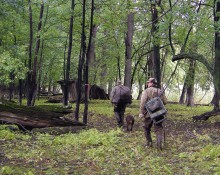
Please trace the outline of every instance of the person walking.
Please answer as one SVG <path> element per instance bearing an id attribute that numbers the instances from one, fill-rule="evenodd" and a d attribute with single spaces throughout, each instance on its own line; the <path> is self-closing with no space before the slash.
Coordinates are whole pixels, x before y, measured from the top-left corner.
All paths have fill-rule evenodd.
<path id="1" fill-rule="evenodd" d="M 152 126 L 154 126 L 154 130 L 156 135 L 157 141 L 157 147 L 160 149 L 162 149 L 162 141 L 164 138 L 163 124 L 162 120 L 160 123 L 154 123 L 147 112 L 146 108 L 145 107 L 145 103 L 155 97 L 160 96 L 161 99 L 164 105 L 166 104 L 167 100 L 165 96 L 161 89 L 158 88 L 156 79 L 154 78 L 149 78 L 146 85 L 147 85 L 147 89 L 144 90 L 141 97 L 140 104 L 139 117 L 144 119 L 143 120 L 144 126 L 143 126 L 147 144 L 146 146 L 152 147 L 153 146 L 152 142 L 151 131 Z M 162 92 L 163 94 L 161 94 Z"/>
<path id="2" fill-rule="evenodd" d="M 128 103 L 129 104 L 130 104 L 132 99 L 130 88 L 126 86 L 122 85 L 122 84 L 121 80 L 118 80 L 115 87 L 112 90 L 110 94 L 110 98 L 112 105 L 113 103 L 114 109 L 114 115 L 116 119 L 118 127 L 123 127 L 124 123 L 124 114 Z"/>

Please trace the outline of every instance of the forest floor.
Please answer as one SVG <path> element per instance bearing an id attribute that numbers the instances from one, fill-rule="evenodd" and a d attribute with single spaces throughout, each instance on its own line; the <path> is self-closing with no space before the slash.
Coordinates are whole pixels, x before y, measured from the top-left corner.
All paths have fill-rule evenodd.
<path id="1" fill-rule="evenodd" d="M 110 175 L 131 175 L 135 174 L 139 175 L 178 174 L 205 174 L 213 174 L 220 175 L 220 116 L 211 117 L 208 121 L 194 122 L 191 117 L 212 110 L 212 106 L 203 106 L 187 107 L 183 105 L 173 104 L 167 104 L 168 113 L 164 125 L 166 133 L 166 143 L 162 151 L 156 149 L 155 142 L 155 135 L 152 130 L 152 134 L 154 143 L 153 148 L 149 148 L 145 147 L 145 142 L 142 119 L 138 118 L 138 113 L 139 101 L 134 101 L 126 110 L 126 115 L 131 114 L 135 116 L 135 122 L 133 132 L 127 132 L 125 128 L 121 129 L 117 128 L 116 121 L 113 115 L 113 108 L 109 101 L 94 100 L 89 103 L 88 127 L 75 133 L 70 132 L 60 134 L 43 129 L 28 133 L 24 133 L 19 131 L 11 131 L 4 125 L 0 125 L 0 174 L 6 175 L 7 174 L 20 175 L 24 174 L 57 175 L 75 174 L 84 175 L 99 175 L 103 174 Z M 38 106 L 45 106 L 42 102 Z M 81 105 L 81 111 L 83 111 L 83 105 Z"/>

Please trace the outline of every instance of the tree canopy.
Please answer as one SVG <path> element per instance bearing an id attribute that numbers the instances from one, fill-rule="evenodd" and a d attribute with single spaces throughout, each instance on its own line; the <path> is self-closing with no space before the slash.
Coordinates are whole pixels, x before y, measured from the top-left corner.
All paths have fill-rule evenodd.
<path id="1" fill-rule="evenodd" d="M 174 92 L 180 91 L 179 85 L 183 85 L 185 80 L 190 63 L 187 59 L 179 62 L 172 62 L 173 57 L 177 58 L 178 56 L 187 57 L 181 53 L 189 54 L 198 61 L 195 66 L 195 78 L 194 85 L 206 91 L 210 89 L 210 84 L 213 84 L 213 69 L 215 62 L 215 33 L 219 28 L 219 23 L 214 21 L 214 12 L 217 7 L 215 1 L 207 0 L 203 1 L 199 0 L 193 1 L 179 1 L 175 0 L 163 1 L 158 0 L 154 1 L 125 1 L 117 0 L 101 1 L 99 0 L 94 2 L 94 12 L 92 28 L 90 27 L 91 11 L 92 5 L 90 1 L 85 1 L 85 35 L 86 51 L 88 48 L 90 33 L 90 29 L 92 29 L 92 38 L 91 42 L 92 46 L 92 56 L 89 62 L 89 75 L 88 80 L 89 84 L 97 84 L 104 88 L 107 92 L 111 87 L 116 79 L 125 77 L 125 75 L 130 74 L 127 80 L 131 81 L 132 88 L 136 87 L 140 90 L 150 76 L 155 76 L 155 70 L 159 68 L 161 72 L 160 78 L 162 85 L 167 83 L 171 77 L 169 88 Z M 40 88 L 49 88 L 59 86 L 57 81 L 65 79 L 69 40 L 69 22 L 72 14 L 73 17 L 72 42 L 72 51 L 70 62 L 69 79 L 78 79 L 78 72 L 79 56 L 82 51 L 81 45 L 83 5 L 81 1 L 77 0 L 73 1 L 74 8 L 71 8 L 72 1 L 56 0 L 30 0 L 29 2 L 20 0 L 4 0 L 0 2 L 0 58 L 0 75 L 1 85 L 8 86 L 13 82 L 17 86 L 19 79 L 27 80 L 27 73 L 33 71 L 34 60 L 37 43 L 40 38 L 37 65 L 37 78 L 36 82 Z M 130 71 L 125 71 L 126 57 L 126 50 L 125 37 L 128 30 L 128 25 L 127 21 L 129 13 L 133 15 L 133 31 L 131 51 L 131 64 Z M 28 67 L 28 53 L 30 50 L 30 6 L 31 4 L 32 15 L 33 39 L 32 44 L 31 67 Z M 156 64 L 151 60 L 155 58 L 154 46 L 158 46 L 160 65 Z M 157 17 L 153 19 L 152 6 L 157 10 Z M 42 3 L 44 7 L 41 20 L 39 17 Z M 42 22 L 40 30 L 39 27 L 39 22 Z M 156 26 L 156 30 L 152 29 Z"/>

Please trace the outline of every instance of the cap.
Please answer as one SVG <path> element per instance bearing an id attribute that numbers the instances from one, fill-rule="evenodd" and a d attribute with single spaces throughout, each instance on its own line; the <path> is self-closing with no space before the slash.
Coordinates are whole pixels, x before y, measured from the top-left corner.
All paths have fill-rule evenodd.
<path id="1" fill-rule="evenodd" d="M 117 85 L 121 85 L 121 83 L 122 83 L 120 79 L 118 80 L 117 81 Z"/>
<path id="2" fill-rule="evenodd" d="M 154 78 L 148 78 L 150 79 L 146 82 L 149 83 L 150 82 L 156 84 L 157 82 L 158 81 Z"/>

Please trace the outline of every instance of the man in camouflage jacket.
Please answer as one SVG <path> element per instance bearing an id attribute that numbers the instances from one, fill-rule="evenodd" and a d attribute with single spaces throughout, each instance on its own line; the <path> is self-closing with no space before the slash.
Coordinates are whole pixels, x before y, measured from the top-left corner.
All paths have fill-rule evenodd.
<path id="1" fill-rule="evenodd" d="M 144 126 L 144 130 L 147 143 L 147 146 L 152 146 L 151 128 L 153 124 L 154 126 L 155 132 L 157 139 L 158 142 L 159 139 L 159 143 L 157 142 L 157 146 L 161 148 L 161 146 L 164 134 L 163 133 L 163 127 L 162 122 L 161 122 L 157 124 L 153 123 L 153 121 L 150 117 L 145 107 L 145 103 L 152 99 L 153 98 L 158 96 L 162 93 L 161 89 L 157 88 L 157 82 L 155 78 L 150 78 L 147 82 L 147 89 L 143 91 L 141 98 L 140 105 L 139 117 L 142 118 L 143 118 Z M 164 92 L 160 97 L 164 104 L 166 104 L 167 99 L 166 98 L 164 94 Z"/>

